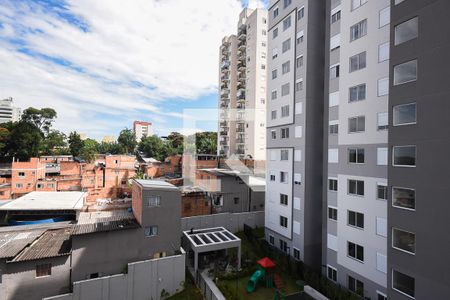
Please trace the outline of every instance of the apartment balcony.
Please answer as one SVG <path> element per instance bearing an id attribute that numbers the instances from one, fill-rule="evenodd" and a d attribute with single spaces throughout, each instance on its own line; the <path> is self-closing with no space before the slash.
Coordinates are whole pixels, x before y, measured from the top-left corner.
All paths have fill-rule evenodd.
<path id="1" fill-rule="evenodd" d="M 245 144 L 245 139 L 243 138 L 237 138 L 236 141 L 237 144 Z"/>
<path id="2" fill-rule="evenodd" d="M 228 122 L 224 121 L 221 121 L 220 124 L 221 127 L 227 127 L 228 126 Z"/>
<path id="3" fill-rule="evenodd" d="M 245 150 L 243 149 L 237 149 L 236 152 L 236 154 L 240 155 L 244 155 L 245 154 Z"/>
<path id="4" fill-rule="evenodd" d="M 237 133 L 244 133 L 245 132 L 245 128 L 243 127 L 237 127 L 236 130 Z"/>
<path id="5" fill-rule="evenodd" d="M 238 92 L 237 96 L 237 100 L 245 100 L 246 96 L 245 93 L 245 89 L 244 91 Z"/>
<path id="6" fill-rule="evenodd" d="M 219 134 L 221 136 L 228 136 L 228 131 L 220 131 Z"/>
<path id="7" fill-rule="evenodd" d="M 227 82 L 223 82 L 220 86 L 220 89 L 229 89 L 229 84 Z"/>
<path id="8" fill-rule="evenodd" d="M 229 61 L 226 61 L 222 62 L 222 63 L 220 67 L 222 68 L 220 69 L 228 68 L 230 66 L 230 62 Z"/>
<path id="9" fill-rule="evenodd" d="M 238 103 L 236 107 L 238 110 L 242 110 L 245 109 L 245 104 L 240 103 L 239 104 Z"/>
<path id="10" fill-rule="evenodd" d="M 220 145 L 223 146 L 224 146 L 228 145 L 228 141 L 220 141 Z"/>

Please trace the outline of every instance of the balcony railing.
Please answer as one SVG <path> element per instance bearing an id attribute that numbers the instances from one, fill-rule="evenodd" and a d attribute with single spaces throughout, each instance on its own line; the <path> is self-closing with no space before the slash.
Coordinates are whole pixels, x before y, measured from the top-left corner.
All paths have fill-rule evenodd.
<path id="1" fill-rule="evenodd" d="M 236 130 L 237 133 L 241 133 L 245 132 L 245 128 L 241 127 L 237 127 Z"/>

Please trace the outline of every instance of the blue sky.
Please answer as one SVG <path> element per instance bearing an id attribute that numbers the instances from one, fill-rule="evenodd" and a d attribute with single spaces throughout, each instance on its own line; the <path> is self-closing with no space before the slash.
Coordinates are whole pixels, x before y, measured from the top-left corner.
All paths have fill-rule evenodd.
<path id="1" fill-rule="evenodd" d="M 217 108 L 218 49 L 222 37 L 235 31 L 238 15 L 243 7 L 265 7 L 268 1 L 210 0 L 135 0 L 131 3 L 118 0 L 26 0 L 1 0 L 0 5 L 0 69 L 0 98 L 13 97 L 18 107 L 54 107 L 58 113 L 58 119 L 54 127 L 66 133 L 76 130 L 99 140 L 106 135 L 116 135 L 125 127 L 131 127 L 134 119 L 153 122 L 156 133 L 164 135 L 171 131 L 190 133 L 196 128 L 183 128 L 183 113 L 185 109 Z M 201 130 L 216 130 L 215 122 L 204 122 L 199 125 Z"/>

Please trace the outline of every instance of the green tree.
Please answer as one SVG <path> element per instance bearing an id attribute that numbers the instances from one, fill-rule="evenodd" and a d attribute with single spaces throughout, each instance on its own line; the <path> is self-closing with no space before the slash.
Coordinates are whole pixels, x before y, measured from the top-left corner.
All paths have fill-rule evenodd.
<path id="1" fill-rule="evenodd" d="M 7 144 L 9 140 L 10 136 L 10 131 L 8 128 L 4 127 L 0 127 L 0 158 L 2 158 L 6 156 Z"/>
<path id="2" fill-rule="evenodd" d="M 198 154 L 208 154 L 215 155 L 217 152 L 217 133 L 215 132 L 199 132 L 195 134 L 196 140 L 196 150 Z"/>
<path id="3" fill-rule="evenodd" d="M 65 134 L 57 130 L 51 130 L 44 139 L 43 143 L 42 144 L 42 154 L 50 155 L 61 154 L 61 152 L 66 152 L 67 144 L 66 140 L 67 138 Z"/>
<path id="4" fill-rule="evenodd" d="M 91 139 L 87 139 L 83 141 L 83 146 L 81 150 L 80 156 L 87 162 L 92 162 L 95 160 L 95 156 L 98 152 L 99 143 L 95 140 Z"/>
<path id="5" fill-rule="evenodd" d="M 98 153 L 105 154 L 120 154 L 124 153 L 122 146 L 119 143 L 115 142 L 110 143 L 104 142 L 103 142 L 98 145 Z"/>
<path id="6" fill-rule="evenodd" d="M 132 130 L 127 128 L 124 128 L 120 133 L 117 141 L 122 147 L 125 154 L 128 154 L 134 151 L 137 145 L 136 139 L 134 134 Z"/>
<path id="7" fill-rule="evenodd" d="M 43 137 L 41 130 L 33 124 L 22 120 L 18 122 L 13 124 L 8 140 L 6 144 L 6 156 L 10 158 L 13 157 L 22 161 L 26 161 L 33 157 L 39 156 L 39 152 L 41 144 Z"/>
<path id="8" fill-rule="evenodd" d="M 55 110 L 51 108 L 46 108 L 38 109 L 30 107 L 23 111 L 22 115 L 21 120 L 32 124 L 34 125 L 45 134 L 48 134 L 50 130 L 52 124 L 56 118 L 57 114 Z"/>
<path id="9" fill-rule="evenodd" d="M 154 158 L 161 161 L 165 159 L 167 156 L 167 147 L 163 141 L 157 136 L 153 135 L 154 136 L 150 136 L 143 138 L 141 142 L 139 143 L 138 150 L 142 152 L 148 157 Z"/>
<path id="10" fill-rule="evenodd" d="M 80 135 L 75 131 L 69 134 L 69 136 L 68 140 L 70 153 L 75 157 L 79 156 L 83 147 L 83 142 L 81 139 Z"/>

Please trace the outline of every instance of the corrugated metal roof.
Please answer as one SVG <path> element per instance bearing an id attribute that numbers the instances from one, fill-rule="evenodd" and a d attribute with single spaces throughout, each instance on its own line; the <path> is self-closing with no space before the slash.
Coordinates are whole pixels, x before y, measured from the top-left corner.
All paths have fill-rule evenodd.
<path id="1" fill-rule="evenodd" d="M 72 229 L 72 234 L 75 235 L 87 234 L 96 232 L 100 232 L 118 230 L 135 228 L 139 228 L 139 225 L 131 212 L 123 211 L 117 211 L 113 212 L 103 212 L 81 213 L 79 217 L 78 224 L 74 225 Z"/>
<path id="2" fill-rule="evenodd" d="M 22 252 L 17 255 L 11 262 L 15 262 L 32 260 L 60 256 L 69 254 L 71 251 L 71 241 L 70 237 L 71 231 L 68 227 L 63 229 L 49 230 L 44 233 L 30 245 L 28 247 L 24 248 Z"/>
<path id="3" fill-rule="evenodd" d="M 35 230 L 24 230 L 20 231 L 0 232 L 0 258 L 9 258 L 14 257 L 25 247 L 30 244 L 40 236 L 47 230 L 45 229 L 39 229 Z"/>

